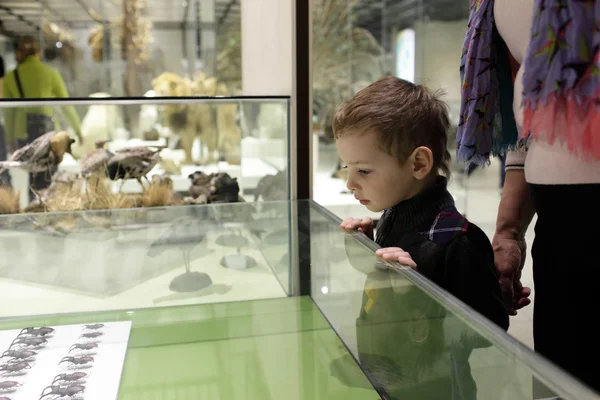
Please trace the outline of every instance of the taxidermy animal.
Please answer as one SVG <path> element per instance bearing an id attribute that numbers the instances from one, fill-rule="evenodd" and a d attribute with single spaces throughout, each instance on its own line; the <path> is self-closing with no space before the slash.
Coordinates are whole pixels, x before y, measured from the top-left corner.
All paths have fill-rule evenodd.
<path id="1" fill-rule="evenodd" d="M 166 250 L 172 248 L 176 248 L 180 250 L 183 255 L 186 272 L 190 273 L 190 254 L 193 249 L 204 240 L 208 232 L 215 229 L 214 223 L 215 219 L 213 209 L 209 207 L 199 207 L 192 210 L 198 216 L 184 216 L 177 218 L 165 232 L 156 240 L 150 245 L 147 255 L 150 257 L 155 257 L 162 253 Z"/>
<path id="2" fill-rule="evenodd" d="M 81 175 L 83 178 L 87 178 L 99 172 L 106 173 L 107 166 L 110 159 L 114 154 L 104 148 L 105 144 L 110 140 L 97 140 L 95 143 L 95 150 L 94 150 L 86 155 L 80 160 L 79 164 L 81 171 Z"/>
<path id="3" fill-rule="evenodd" d="M 127 148 L 118 151 L 108 160 L 107 169 L 108 177 L 112 180 L 125 179 L 135 179 L 139 182 L 143 189 L 145 189 L 141 179 L 143 177 L 149 182 L 147 175 L 160 160 L 160 151 L 166 146 L 156 146 L 156 151 L 146 146 L 139 146 L 135 147 Z"/>
<path id="4" fill-rule="evenodd" d="M 233 178 L 226 173 L 215 173 L 211 179 L 210 185 L 214 190 L 209 200 L 212 203 L 226 203 L 243 201 L 239 195 L 240 188 L 236 178 Z"/>
<path id="5" fill-rule="evenodd" d="M 242 135 L 241 130 L 236 120 L 238 108 L 238 104 L 217 104 L 217 114 L 219 133 L 219 142 L 218 147 L 220 155 L 229 165 L 241 165 L 241 143 Z"/>
<path id="6" fill-rule="evenodd" d="M 200 163 L 209 163 L 224 159 L 233 165 L 239 165 L 241 161 L 241 131 L 238 126 L 237 121 L 238 104 L 211 104 L 206 102 L 190 104 L 176 104 L 163 106 L 161 112 L 165 118 L 168 126 L 174 134 L 180 137 L 180 142 L 185 154 L 184 164 L 193 164 L 192 149 L 195 138 L 199 138 L 208 150 L 208 158 L 203 158 Z M 229 96 L 226 86 L 222 84 L 218 84 L 215 78 L 208 78 L 202 73 L 198 73 L 193 81 L 181 77 L 172 73 L 164 73 L 152 81 L 154 90 L 158 96 L 174 96 L 178 97 L 199 96 Z"/>
<path id="7" fill-rule="evenodd" d="M 195 199 L 201 199 L 208 203 L 225 203 L 243 201 L 239 195 L 240 188 L 236 178 L 232 178 L 228 173 L 222 173 L 206 174 L 200 171 L 197 171 L 187 177 L 192 181 L 189 191 L 190 195 Z"/>
<path id="8" fill-rule="evenodd" d="M 65 153 L 71 154 L 71 145 L 76 141 L 70 138 L 66 132 L 62 131 L 59 132 L 51 131 L 39 137 L 32 142 L 22 147 L 14 152 L 9 161 L 0 161 L 0 174 L 9 168 L 21 168 L 26 170 L 31 173 L 37 173 L 49 171 L 53 167 L 58 166 L 62 161 Z"/>
<path id="9" fill-rule="evenodd" d="M 214 190 L 210 185 L 212 177 L 212 174 L 208 175 L 201 171 L 197 171 L 187 177 L 191 180 L 191 185 L 188 191 L 193 199 L 200 199 L 202 202 L 207 203 Z"/>
<path id="10" fill-rule="evenodd" d="M 260 179 L 257 185 L 255 193 L 254 201 L 258 201 L 261 196 L 263 200 L 267 201 L 286 200 L 288 197 L 288 188 L 286 171 L 280 171 L 275 175 L 267 175 Z"/>

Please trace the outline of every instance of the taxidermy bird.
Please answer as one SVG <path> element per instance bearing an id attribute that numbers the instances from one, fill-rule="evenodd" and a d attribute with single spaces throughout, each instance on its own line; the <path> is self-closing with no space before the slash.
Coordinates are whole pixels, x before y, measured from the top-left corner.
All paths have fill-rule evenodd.
<path id="1" fill-rule="evenodd" d="M 185 266 L 185 273 L 175 278 L 171 283 L 170 287 L 173 291 L 184 292 L 196 291 L 208 286 L 212 283 L 207 274 L 199 272 L 191 272 L 190 261 L 190 254 L 193 249 L 203 241 L 207 233 L 215 229 L 215 219 L 213 209 L 206 206 L 201 206 L 192 209 L 195 215 L 193 216 L 186 215 L 175 219 L 169 228 L 156 240 L 150 246 L 147 253 L 148 257 L 155 257 L 161 254 L 168 249 L 175 248 L 182 252 Z"/>
<path id="2" fill-rule="evenodd" d="M 76 141 L 70 138 L 66 132 L 62 131 L 58 132 L 52 131 L 42 135 L 30 143 L 22 147 L 14 152 L 9 161 L 0 161 L 0 174 L 10 168 L 21 168 L 31 173 L 36 173 L 47 172 L 53 167 L 58 166 L 62 161 L 65 153 L 71 154 L 71 145 Z"/>
<path id="3" fill-rule="evenodd" d="M 79 163 L 82 178 L 87 178 L 99 172 L 106 173 L 108 163 L 113 154 L 103 147 L 110 140 L 97 140 L 95 144 L 96 149 L 89 153 L 82 158 Z"/>
<path id="4" fill-rule="evenodd" d="M 151 146 L 157 149 L 153 150 L 149 147 L 141 146 L 122 149 L 118 151 L 109 160 L 107 166 L 108 177 L 112 180 L 125 179 L 135 179 L 139 182 L 143 189 L 145 189 L 141 179 L 143 177 L 150 183 L 146 175 L 149 173 L 160 160 L 160 152 L 166 146 Z"/>

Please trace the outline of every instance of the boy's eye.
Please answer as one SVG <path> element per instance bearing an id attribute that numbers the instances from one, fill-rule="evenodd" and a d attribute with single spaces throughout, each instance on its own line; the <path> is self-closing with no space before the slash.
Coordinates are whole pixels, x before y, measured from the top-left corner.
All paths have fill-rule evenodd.
<path id="1" fill-rule="evenodd" d="M 358 172 L 362 175 L 367 175 L 372 171 L 364 170 L 359 170 Z"/>

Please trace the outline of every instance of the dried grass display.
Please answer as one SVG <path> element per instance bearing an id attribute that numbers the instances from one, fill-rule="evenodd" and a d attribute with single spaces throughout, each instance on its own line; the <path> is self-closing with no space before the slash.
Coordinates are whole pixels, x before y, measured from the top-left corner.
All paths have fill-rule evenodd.
<path id="1" fill-rule="evenodd" d="M 20 198 L 19 193 L 15 192 L 12 188 L 6 187 L 0 187 L 0 214 L 16 214 L 20 213 Z"/>

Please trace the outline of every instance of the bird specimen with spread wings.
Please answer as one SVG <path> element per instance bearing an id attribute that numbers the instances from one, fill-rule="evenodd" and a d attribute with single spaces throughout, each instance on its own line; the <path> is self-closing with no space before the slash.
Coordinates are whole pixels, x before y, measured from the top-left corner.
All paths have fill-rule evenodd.
<path id="1" fill-rule="evenodd" d="M 20 148 L 13 153 L 9 160 L 5 161 L 0 161 L 0 174 L 9 168 L 21 168 L 26 170 L 31 173 L 38 173 L 50 171 L 52 167 L 56 167 L 62 162 L 63 158 L 66 153 L 71 153 L 71 145 L 76 141 L 63 131 L 52 131 L 44 134 L 36 139 L 32 142 Z"/>

